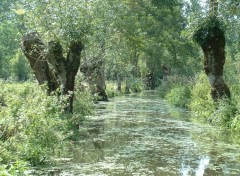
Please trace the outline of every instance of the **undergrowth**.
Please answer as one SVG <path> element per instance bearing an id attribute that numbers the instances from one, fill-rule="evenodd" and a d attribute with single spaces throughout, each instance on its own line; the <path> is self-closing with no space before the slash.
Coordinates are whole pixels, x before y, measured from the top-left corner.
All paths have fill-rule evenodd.
<path id="1" fill-rule="evenodd" d="M 79 121 L 83 120 L 85 115 L 90 114 L 92 110 L 92 102 L 90 96 L 86 93 L 76 92 L 74 105 L 75 111 L 71 116 L 64 113 L 64 109 L 66 101 L 66 97 L 60 97 L 53 95 L 48 97 L 44 90 L 35 83 L 5 83 L 1 81 L 0 98 L 0 175 L 4 175 L 5 172 L 10 174 L 15 172 L 13 168 L 19 172 L 25 167 L 25 161 L 31 165 L 37 165 L 45 163 L 55 157 L 64 156 L 64 148 L 69 142 L 69 137 L 73 135 L 72 131 L 76 125 L 79 125 Z M 21 163 L 18 165 L 15 163 Z"/>
<path id="2" fill-rule="evenodd" d="M 229 85 L 232 95 L 231 99 L 222 99 L 217 102 L 213 102 L 213 101 L 210 95 L 210 85 L 208 81 L 207 77 L 204 72 L 200 72 L 199 74 L 192 78 L 182 77 L 181 78 L 177 77 L 177 78 L 173 76 L 168 78 L 158 89 L 161 96 L 167 99 L 169 103 L 180 107 L 187 108 L 192 111 L 194 118 L 201 119 L 206 122 L 215 125 L 220 126 L 235 132 L 235 133 L 239 134 L 240 128 L 240 102 L 238 101 L 240 97 L 240 81 L 235 79 L 234 84 L 226 83 Z M 227 77 L 232 77 L 234 73 L 228 73 Z M 232 64 L 230 68 L 235 68 Z"/>

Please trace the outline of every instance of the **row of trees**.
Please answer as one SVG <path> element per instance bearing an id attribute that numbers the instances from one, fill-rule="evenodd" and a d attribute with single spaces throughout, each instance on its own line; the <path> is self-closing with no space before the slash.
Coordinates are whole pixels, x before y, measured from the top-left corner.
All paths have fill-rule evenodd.
<path id="1" fill-rule="evenodd" d="M 230 93 L 222 78 L 224 60 L 225 60 L 224 52 L 225 40 L 224 33 L 226 29 L 222 27 L 222 23 L 228 24 L 226 38 L 227 48 L 230 52 L 232 61 L 238 53 L 239 41 L 239 10 L 239 3 L 235 0 L 219 1 L 211 1 L 212 10 L 202 10 L 203 5 L 199 1 L 191 0 L 186 2 L 178 0 L 168 1 L 146 0 L 111 0 L 81 1 L 73 0 L 69 2 L 65 0 L 56 1 L 43 0 L 39 1 L 33 0 L 12 1 L 3 0 L 1 4 L 1 18 L 3 22 L 0 26 L 0 76 L 5 79 L 15 75 L 19 79 L 25 79 L 29 77 L 29 68 L 19 51 L 21 39 L 23 53 L 28 59 L 36 77 L 40 84 L 47 82 L 49 92 L 53 91 L 60 87 L 62 94 L 69 94 L 74 88 L 74 78 L 81 64 L 81 69 L 85 76 L 93 80 L 98 92 L 107 100 L 105 89 L 105 79 L 118 81 L 118 89 L 121 90 L 121 82 L 125 79 L 127 91 L 132 78 L 144 77 L 148 74 L 152 75 L 156 84 L 163 74 L 162 65 L 170 67 L 174 74 L 193 75 L 201 70 L 202 66 L 200 49 L 191 41 L 192 33 L 196 31 L 194 37 L 201 46 L 205 55 L 205 70 L 211 81 L 213 97 L 215 100 L 218 93 L 230 96 Z M 215 25 L 219 25 L 217 40 L 217 45 L 213 44 L 212 36 L 216 29 Z M 208 21 L 203 28 L 196 29 L 202 18 L 207 16 Z M 215 53 L 212 61 L 209 54 Z M 68 110 L 72 112 L 72 104 Z M 220 40 L 218 35 L 222 35 Z M 206 43 L 205 38 L 209 43 Z M 220 65 L 214 63 L 221 63 Z"/>

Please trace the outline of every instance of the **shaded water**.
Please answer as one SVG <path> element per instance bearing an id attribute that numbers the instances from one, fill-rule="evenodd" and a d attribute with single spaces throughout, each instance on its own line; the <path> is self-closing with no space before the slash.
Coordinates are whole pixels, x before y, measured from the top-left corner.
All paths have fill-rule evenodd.
<path id="1" fill-rule="evenodd" d="M 191 122 L 189 113 L 183 110 L 172 107 L 165 101 L 157 97 L 157 92 L 151 91 L 147 91 L 139 95 L 134 95 L 122 97 L 117 97 L 106 103 L 102 102 L 96 105 L 97 112 L 86 121 L 82 126 L 80 130 L 80 139 L 73 148 L 69 149 L 69 156 L 71 161 L 60 163 L 54 168 L 56 172 L 52 172 L 52 175 L 90 175 L 103 176 L 107 175 L 120 176 L 180 176 L 200 176 L 207 175 L 212 176 L 229 175 L 240 175 L 240 150 L 239 146 L 233 143 L 229 135 L 225 132 L 213 127 L 197 123 Z M 51 175 L 49 170 L 47 174 Z"/>

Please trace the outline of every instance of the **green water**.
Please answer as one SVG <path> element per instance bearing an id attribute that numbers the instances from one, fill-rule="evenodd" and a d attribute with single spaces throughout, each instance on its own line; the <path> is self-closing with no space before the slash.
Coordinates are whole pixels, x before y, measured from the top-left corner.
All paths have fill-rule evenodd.
<path id="1" fill-rule="evenodd" d="M 132 176 L 196 176 L 223 176 L 240 175 L 240 147 L 234 143 L 228 133 L 215 127 L 194 122 L 192 122 L 191 114 L 187 111 L 175 108 L 171 106 L 165 101 L 160 99 L 155 91 L 146 91 L 139 95 L 132 95 L 111 99 L 110 102 L 102 102 L 96 105 L 96 114 L 90 117 L 83 123 L 79 133 L 79 139 L 73 147 L 69 149 L 68 160 L 64 160 L 53 167 L 45 169 L 41 174 L 69 176 L 76 175 L 82 176 L 86 175 L 103 176 Z"/>

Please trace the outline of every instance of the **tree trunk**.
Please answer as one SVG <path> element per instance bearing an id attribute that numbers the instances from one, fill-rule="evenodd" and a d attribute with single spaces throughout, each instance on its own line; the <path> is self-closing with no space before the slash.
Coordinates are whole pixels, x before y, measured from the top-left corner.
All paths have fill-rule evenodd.
<path id="1" fill-rule="evenodd" d="M 87 63 L 83 63 L 80 68 L 80 71 L 87 77 L 88 83 L 92 89 L 91 93 L 93 94 L 97 93 L 100 98 L 99 101 L 108 101 L 108 97 L 105 91 L 106 87 L 105 84 L 104 67 L 103 62 L 100 60 L 96 61 L 94 61 Z M 93 89 L 92 86 L 95 86 Z"/>
<path id="2" fill-rule="evenodd" d="M 204 53 L 204 68 L 205 72 L 208 77 L 211 87 L 211 95 L 213 100 L 216 101 L 219 99 L 224 98 L 230 98 L 231 95 L 228 87 L 225 83 L 223 77 L 223 70 L 225 62 L 225 38 L 224 31 L 222 28 L 221 23 L 218 19 L 217 17 L 218 13 L 218 1 L 216 0 L 211 0 L 210 3 L 210 15 L 208 20 L 203 24 L 201 28 L 196 31 L 194 35 L 194 39 L 201 47 Z"/>
<path id="3" fill-rule="evenodd" d="M 153 90 L 155 87 L 155 80 L 154 75 L 152 71 L 150 71 L 146 76 L 146 89 L 149 90 L 149 89 Z"/>
<path id="4" fill-rule="evenodd" d="M 96 87 L 98 95 L 99 96 L 101 101 L 108 101 L 108 97 L 105 91 L 106 87 L 105 82 L 104 67 L 104 65 L 102 62 L 100 65 L 99 63 L 99 68 L 97 70 L 96 83 Z"/>
<path id="5" fill-rule="evenodd" d="M 46 83 L 48 88 L 48 94 L 49 94 L 54 91 L 59 87 L 56 77 L 50 69 L 48 64 L 44 53 L 45 45 L 41 40 L 37 32 L 32 32 L 27 34 L 23 37 L 21 45 L 23 53 L 24 53 L 28 60 L 35 76 L 39 84 L 41 85 Z"/>
<path id="6" fill-rule="evenodd" d="M 126 94 L 130 93 L 130 83 L 128 79 L 129 78 L 126 78 L 126 82 L 125 93 L 128 93 Z"/>
<path id="7" fill-rule="evenodd" d="M 218 16 L 218 0 L 210 0 L 210 10 L 209 8 L 210 12 L 210 15 L 213 16 Z"/>
<path id="8" fill-rule="evenodd" d="M 69 95 L 69 99 L 68 100 L 69 106 L 67 106 L 67 112 L 73 112 L 73 94 L 75 82 L 75 77 L 79 69 L 80 65 L 80 55 L 83 48 L 83 44 L 82 43 L 78 41 L 79 42 L 71 42 L 69 50 L 67 57 L 65 66 L 66 72 L 66 82 L 65 86 L 63 90 L 64 95 Z"/>
<path id="9" fill-rule="evenodd" d="M 133 67 L 132 70 L 132 75 L 135 77 L 139 77 L 141 74 L 138 66 L 139 58 L 140 54 L 138 53 L 136 49 L 135 48 L 132 62 Z"/>
<path id="10" fill-rule="evenodd" d="M 23 50 L 25 55 L 29 61 L 32 68 L 40 85 L 46 81 L 50 86 L 48 86 L 49 94 L 53 91 L 60 87 L 61 93 L 63 95 L 68 95 L 68 103 L 65 109 L 66 112 L 73 113 L 73 96 L 75 77 L 79 68 L 80 64 L 80 55 L 83 48 L 83 44 L 78 41 L 72 41 L 69 47 L 69 51 L 66 59 L 63 55 L 63 49 L 60 43 L 53 41 L 49 42 L 47 48 L 44 44 L 40 39 L 36 32 L 24 36 L 23 41 Z"/>
<path id="11" fill-rule="evenodd" d="M 205 58 L 204 59 L 204 68 L 205 72 L 208 76 L 211 87 L 211 95 L 213 100 L 216 101 L 221 98 L 226 97 L 230 98 L 230 91 L 228 87 L 225 83 L 223 77 L 223 70 L 225 62 L 225 40 L 224 33 L 221 32 L 217 29 L 208 29 L 211 31 L 207 31 L 212 34 L 201 46 L 204 53 Z"/>
<path id="12" fill-rule="evenodd" d="M 226 98 L 230 98 L 231 95 L 228 87 L 225 83 L 223 77 L 223 70 L 225 62 L 225 37 L 224 32 L 220 25 L 220 23 L 217 18 L 218 12 L 218 0 L 211 0 L 210 3 L 210 19 L 211 19 L 208 25 L 210 25 L 205 29 L 204 33 L 207 35 L 201 43 L 201 46 L 204 53 L 204 69 L 206 74 L 207 74 L 211 87 L 211 95 L 213 100 L 216 101 L 219 99 L 226 97 Z"/>
<path id="13" fill-rule="evenodd" d="M 122 92 L 122 79 L 120 74 L 118 74 L 117 77 L 117 90 L 120 92 Z"/>

